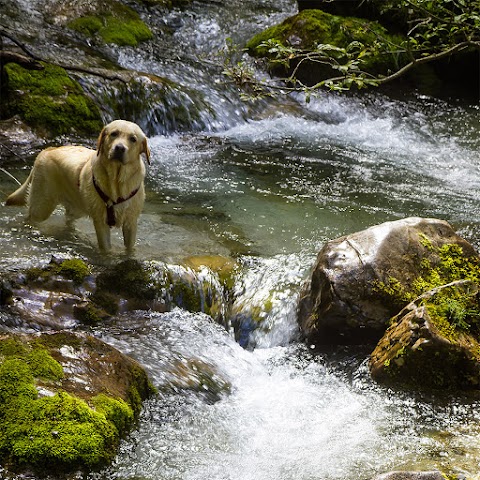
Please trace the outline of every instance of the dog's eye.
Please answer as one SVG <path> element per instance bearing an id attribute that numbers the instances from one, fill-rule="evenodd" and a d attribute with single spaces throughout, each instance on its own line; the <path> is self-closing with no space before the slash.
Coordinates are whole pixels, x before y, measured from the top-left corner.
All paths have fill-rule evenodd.
<path id="1" fill-rule="evenodd" d="M 135 136 L 131 136 L 130 139 L 131 142 L 134 143 L 138 140 L 137 139 Z"/>
<path id="2" fill-rule="evenodd" d="M 111 132 L 110 136 L 113 138 L 114 138 L 118 137 L 119 133 L 118 131 L 115 131 Z"/>

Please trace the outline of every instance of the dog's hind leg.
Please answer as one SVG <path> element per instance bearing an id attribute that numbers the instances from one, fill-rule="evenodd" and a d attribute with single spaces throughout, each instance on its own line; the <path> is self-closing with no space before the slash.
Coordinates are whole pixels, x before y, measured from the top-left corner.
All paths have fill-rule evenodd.
<path id="1" fill-rule="evenodd" d="M 31 184 L 28 199 L 28 220 L 35 223 L 44 221 L 49 218 L 58 204 L 58 201 L 53 192 L 48 187 L 41 176 L 37 176 L 35 175 Z"/>

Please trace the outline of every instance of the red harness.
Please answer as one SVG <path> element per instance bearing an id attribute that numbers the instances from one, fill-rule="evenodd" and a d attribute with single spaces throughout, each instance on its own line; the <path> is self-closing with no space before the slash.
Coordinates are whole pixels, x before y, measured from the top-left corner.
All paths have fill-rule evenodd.
<path id="1" fill-rule="evenodd" d="M 106 224 L 110 227 L 115 226 L 116 222 L 115 217 L 114 206 L 122 203 L 130 199 L 136 195 L 140 188 L 140 186 L 130 193 L 130 195 L 126 197 L 120 197 L 115 201 L 109 198 L 101 189 L 97 183 L 95 177 L 92 172 L 92 178 L 95 189 L 102 200 L 105 204 L 107 212 Z"/>

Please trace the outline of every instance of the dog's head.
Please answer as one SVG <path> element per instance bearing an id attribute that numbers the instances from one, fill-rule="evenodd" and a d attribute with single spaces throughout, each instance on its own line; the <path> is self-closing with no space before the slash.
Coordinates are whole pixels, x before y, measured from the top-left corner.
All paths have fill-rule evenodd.
<path id="1" fill-rule="evenodd" d="M 115 120 L 104 127 L 99 136 L 97 143 L 97 155 L 102 155 L 108 160 L 121 162 L 122 164 L 126 164 L 139 158 L 142 153 L 144 153 L 148 164 L 150 164 L 150 151 L 148 145 L 146 136 L 137 124 L 123 120 Z"/>

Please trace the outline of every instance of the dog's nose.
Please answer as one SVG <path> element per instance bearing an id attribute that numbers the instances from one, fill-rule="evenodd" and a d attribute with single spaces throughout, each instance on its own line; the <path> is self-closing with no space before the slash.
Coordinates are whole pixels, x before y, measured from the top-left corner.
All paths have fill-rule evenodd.
<path id="1" fill-rule="evenodd" d="M 125 153 L 126 149 L 126 147 L 122 144 L 118 144 L 114 146 L 114 151 L 116 155 L 122 155 Z"/>

